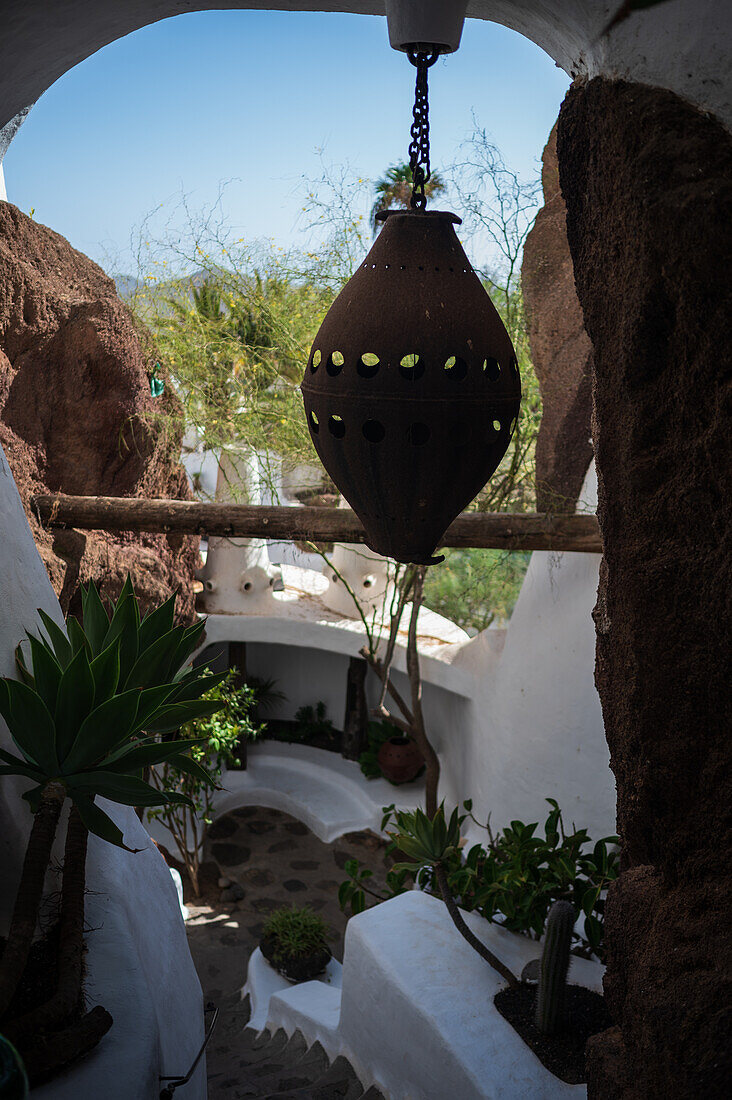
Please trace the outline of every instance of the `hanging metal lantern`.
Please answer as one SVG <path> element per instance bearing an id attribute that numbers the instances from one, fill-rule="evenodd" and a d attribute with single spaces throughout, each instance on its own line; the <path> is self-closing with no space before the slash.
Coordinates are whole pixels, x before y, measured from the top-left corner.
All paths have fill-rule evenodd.
<path id="1" fill-rule="evenodd" d="M 424 184 L 429 177 L 428 151 L 425 172 L 412 150 L 415 209 L 381 214 L 385 223 L 369 254 L 333 303 L 314 340 L 301 389 L 312 440 L 323 465 L 364 526 L 370 549 L 403 562 L 431 564 L 442 559 L 432 556 L 448 526 L 485 485 L 506 452 L 518 417 L 521 393 L 517 360 L 509 335 L 458 240 L 454 227 L 461 220 L 451 213 L 424 210 Z M 426 106 L 426 63 L 423 71 Z"/>

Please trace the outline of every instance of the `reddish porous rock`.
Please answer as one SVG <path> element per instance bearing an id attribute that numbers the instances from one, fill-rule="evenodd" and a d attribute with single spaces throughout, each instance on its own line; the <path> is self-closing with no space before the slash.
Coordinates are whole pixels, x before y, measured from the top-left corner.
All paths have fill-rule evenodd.
<path id="1" fill-rule="evenodd" d="M 540 384 L 543 412 L 536 447 L 536 486 L 538 510 L 544 512 L 574 512 L 592 454 L 590 438 L 592 349 L 575 289 L 573 267 L 566 234 L 566 210 L 559 186 L 555 124 L 543 154 L 542 180 L 544 203 L 526 240 L 521 275 L 532 361 Z"/>
<path id="2" fill-rule="evenodd" d="M 596 677 L 618 791 L 618 823 L 623 845 L 622 872 L 608 899 L 606 993 L 616 1028 L 593 1039 L 587 1050 L 590 1100 L 684 1100 L 729 1096 L 732 962 L 729 926 L 732 842 L 730 773 L 729 606 L 732 576 L 730 454 L 732 315 L 732 140 L 721 124 L 663 89 L 597 79 L 570 90 L 559 117 L 559 164 L 578 293 L 594 352 L 594 440 L 599 482 L 599 517 L 605 551 L 596 611 L 597 651 Z"/>
<path id="3" fill-rule="evenodd" d="M 71 494 L 189 498 L 188 482 L 179 460 L 178 402 L 168 391 L 159 400 L 150 396 L 149 359 L 138 337 L 130 313 L 118 297 L 113 283 L 96 264 L 72 248 L 63 237 L 26 217 L 11 204 L 0 202 L 0 440 L 16 482 L 40 553 L 64 610 L 78 608 L 78 584 L 93 579 L 107 597 L 116 597 L 129 571 L 145 609 L 179 590 L 177 612 L 181 620 L 190 620 L 194 613 L 193 572 L 199 562 L 197 537 L 43 530 L 29 505 L 32 494 L 57 491 Z"/>

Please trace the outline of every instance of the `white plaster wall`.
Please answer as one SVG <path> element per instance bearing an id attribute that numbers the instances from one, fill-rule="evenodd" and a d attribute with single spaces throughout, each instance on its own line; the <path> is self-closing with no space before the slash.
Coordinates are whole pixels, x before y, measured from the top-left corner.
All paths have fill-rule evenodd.
<path id="1" fill-rule="evenodd" d="M 729 4 L 718 0 L 675 0 L 635 14 L 608 36 L 601 37 L 601 31 L 620 6 L 620 0 L 470 0 L 468 16 L 498 22 L 530 38 L 550 55 L 568 74 L 622 78 L 665 87 L 718 116 L 729 127 L 732 123 L 732 93 L 729 62 L 732 33 Z M 47 0 L 5 0 L 2 7 L 3 33 L 0 45 L 0 159 L 5 126 L 34 103 L 43 92 L 68 69 L 109 42 L 160 19 L 190 11 L 231 8 L 340 11 L 384 16 L 383 0 L 279 0 L 74 0 L 52 6 Z M 469 22 L 463 34 L 470 36 Z"/>
<path id="2" fill-rule="evenodd" d="M 298 708 L 304 705 L 314 705 L 321 700 L 326 704 L 328 716 L 337 729 L 342 729 L 345 710 L 346 682 L 349 657 L 324 650 L 300 646 L 247 642 L 247 671 L 249 675 L 277 681 L 276 688 L 286 695 L 287 699 L 276 704 L 265 716 L 278 719 L 293 719 Z"/>
<path id="3" fill-rule="evenodd" d="M 460 668 L 472 667 L 478 678 L 466 731 L 457 731 L 463 752 L 444 754 L 445 792 L 473 798 L 480 817 L 490 813 L 493 826 L 501 826 L 513 818 L 543 822 L 548 808 L 543 798 L 555 797 L 564 811 L 565 823 L 588 828 L 593 838 L 615 832 L 615 789 L 598 696 L 594 684 L 595 636 L 591 613 L 596 600 L 600 556 L 589 554 L 534 552 L 501 649 L 486 650 L 480 634 L 465 645 L 453 664 Z M 581 496 L 584 508 L 593 508 L 597 496 L 594 466 L 589 470 Z M 455 714 L 455 727 L 463 726 Z"/>
<path id="4" fill-rule="evenodd" d="M 203 1038 L 202 993 L 188 948 L 175 888 L 165 863 L 149 839 L 132 809 L 106 806 L 125 833 L 127 844 L 143 850 L 133 855 L 90 837 L 87 874 L 88 974 L 86 986 L 89 1006 L 101 1003 L 113 1014 L 114 1026 L 95 1051 L 65 1075 L 33 1094 L 41 1100 L 74 1100 L 102 1096 L 109 1100 L 156 1100 L 159 1094 L 158 1074 L 187 1072 Z M 36 626 L 38 606 L 63 625 L 61 610 L 33 541 L 9 467 L 0 448 L 0 541 L 3 568 L 0 574 L 0 675 L 14 675 L 14 649 L 26 629 Z M 18 798 L 28 782 L 2 777 L 0 785 L 0 931 L 6 931 L 31 821 L 27 805 Z M 177 1094 L 189 1100 L 206 1097 L 205 1067 L 201 1065 L 194 1080 Z M 4 722 L 0 718 L 0 744 L 11 745 Z"/>

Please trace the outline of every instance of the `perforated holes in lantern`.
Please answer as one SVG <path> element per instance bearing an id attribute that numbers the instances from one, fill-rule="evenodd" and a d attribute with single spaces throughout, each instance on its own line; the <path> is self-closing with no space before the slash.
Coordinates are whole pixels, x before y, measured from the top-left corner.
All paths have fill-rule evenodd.
<path id="1" fill-rule="evenodd" d="M 424 363 L 420 356 L 416 353 L 410 353 L 401 358 L 399 368 L 399 372 L 402 377 L 411 382 L 415 381 L 422 377 L 424 373 Z"/>
<path id="2" fill-rule="evenodd" d="M 493 430 L 496 432 L 500 432 L 502 427 L 501 423 L 498 419 L 494 419 L 492 423 Z"/>
<path id="3" fill-rule="evenodd" d="M 382 442 L 385 436 L 385 429 L 382 423 L 376 420 L 370 419 L 365 422 L 362 427 L 362 432 L 364 436 L 369 443 L 376 444 Z"/>
<path id="4" fill-rule="evenodd" d="M 375 376 L 378 371 L 380 362 L 379 358 L 375 353 L 369 352 L 362 354 L 357 365 L 357 371 L 360 376 L 367 378 Z"/>
<path id="5" fill-rule="evenodd" d="M 489 357 L 483 361 L 483 371 L 486 372 L 490 381 L 494 382 L 498 380 L 500 375 L 500 366 L 498 362 L 495 358 Z"/>
<path id="6" fill-rule="evenodd" d="M 310 367 L 312 373 L 316 372 L 320 364 L 322 359 L 322 355 L 320 350 L 315 350 L 312 355 Z"/>
<path id="7" fill-rule="evenodd" d="M 445 361 L 444 368 L 450 378 L 455 381 L 461 381 L 465 379 L 468 369 L 466 361 L 460 357 L 452 356 Z"/>
<path id="8" fill-rule="evenodd" d="M 311 430 L 316 435 L 319 431 L 319 420 L 316 413 L 311 410 L 308 417 Z"/>
<path id="9" fill-rule="evenodd" d="M 334 414 L 329 417 L 328 426 L 330 432 L 336 439 L 342 439 L 345 435 L 345 424 L 341 416 Z"/>
<path id="10" fill-rule="evenodd" d="M 410 443 L 415 446 L 420 446 L 425 444 L 429 440 L 431 432 L 429 426 L 420 422 L 415 422 L 407 428 L 407 438 Z"/>
<path id="11" fill-rule="evenodd" d="M 332 376 L 338 375 L 341 371 L 345 362 L 343 354 L 339 351 L 333 351 L 329 357 L 326 366 L 327 373 Z"/>

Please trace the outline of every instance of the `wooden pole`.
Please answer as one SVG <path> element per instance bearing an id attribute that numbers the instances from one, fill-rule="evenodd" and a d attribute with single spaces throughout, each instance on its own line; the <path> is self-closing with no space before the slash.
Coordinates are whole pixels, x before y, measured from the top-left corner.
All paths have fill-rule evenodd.
<path id="1" fill-rule="evenodd" d="M 158 499 L 71 496 L 59 494 L 34 496 L 32 506 L 42 524 L 55 528 L 190 534 L 231 537 L 259 537 L 274 540 L 331 542 L 357 544 L 365 542 L 365 531 L 351 509 L 307 507 L 264 506 Z M 441 545 L 446 547 L 503 549 L 515 551 L 547 550 L 603 553 L 597 518 L 593 515 L 557 515 L 533 513 L 463 513 L 449 526 Z"/>

